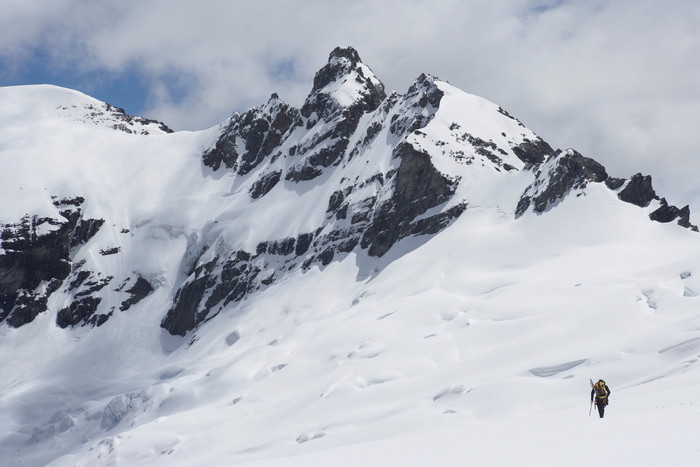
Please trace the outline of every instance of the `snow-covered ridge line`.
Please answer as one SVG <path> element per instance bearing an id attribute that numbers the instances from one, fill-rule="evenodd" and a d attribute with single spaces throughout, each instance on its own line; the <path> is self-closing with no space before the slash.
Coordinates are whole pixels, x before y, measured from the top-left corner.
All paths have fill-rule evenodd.
<path id="1" fill-rule="evenodd" d="M 136 117 L 128 114 L 121 108 L 115 107 L 107 103 L 99 106 L 94 106 L 93 104 L 71 105 L 62 105 L 57 107 L 58 115 L 77 122 L 88 123 L 104 126 L 130 134 L 148 135 L 152 133 L 161 134 L 173 133 L 173 131 L 163 123 L 155 120 L 141 117 Z"/>
<path id="2" fill-rule="evenodd" d="M 127 114 L 123 109 L 100 101 L 77 91 L 50 85 L 32 85 L 30 86 L 15 86 L 0 88 L 0 96 L 3 101 L 3 108 L 0 117 L 5 125 L 24 120 L 37 122 L 43 119 L 49 119 L 56 118 L 70 122 L 93 125 L 120 131 L 130 134 L 146 135 L 172 133 L 173 131 L 163 123 L 152 119 Z"/>

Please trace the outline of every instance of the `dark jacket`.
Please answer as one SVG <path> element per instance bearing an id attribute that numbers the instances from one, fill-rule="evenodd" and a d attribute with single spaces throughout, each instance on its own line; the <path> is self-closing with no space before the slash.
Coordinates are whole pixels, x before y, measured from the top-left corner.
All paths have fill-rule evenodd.
<path id="1" fill-rule="evenodd" d="M 595 396 L 596 396 L 596 391 L 594 387 L 591 390 L 591 401 L 593 401 Z M 609 397 L 611 393 L 611 391 L 605 382 L 604 386 L 607 393 L 607 396 L 605 397 Z"/>

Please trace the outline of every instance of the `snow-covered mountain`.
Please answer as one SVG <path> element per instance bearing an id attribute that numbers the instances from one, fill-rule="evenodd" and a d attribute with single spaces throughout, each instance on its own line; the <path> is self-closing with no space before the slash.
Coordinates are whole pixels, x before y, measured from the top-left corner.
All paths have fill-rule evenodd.
<path id="1" fill-rule="evenodd" d="M 700 240 L 687 208 L 671 206 L 654 192 L 650 176 L 611 177 L 602 165 L 572 149 L 557 151 L 500 107 L 431 76 L 421 74 L 405 93 L 390 94 L 353 48 L 337 48 L 317 75 L 301 110 L 272 95 L 268 102 L 202 132 L 172 132 L 162 123 L 136 117 L 77 92 L 49 86 L 0 87 L 0 322 L 0 409 L 8 422 L 0 434 L 0 458 L 9 465 L 214 465 L 250 462 L 254 465 L 354 465 L 374 455 L 375 464 L 462 465 L 468 451 L 475 461 L 541 461 L 537 450 L 523 443 L 524 454 L 487 458 L 485 439 L 520 436 L 517 428 L 534 423 L 559 423 L 584 412 L 591 378 L 605 377 L 614 391 L 611 413 L 626 414 L 630 429 L 650 409 L 633 403 L 655 401 L 659 389 L 670 405 L 650 415 L 662 423 L 685 407 L 698 416 L 698 312 Z M 468 450 L 426 457 L 400 445 L 432 447 L 461 433 L 475 440 Z M 546 433 L 566 446 L 558 429 Z M 656 459 L 641 448 L 641 463 Z M 573 432 L 587 436 L 586 428 L 569 425 Z M 683 463 L 685 452 L 680 445 L 675 462 Z"/>

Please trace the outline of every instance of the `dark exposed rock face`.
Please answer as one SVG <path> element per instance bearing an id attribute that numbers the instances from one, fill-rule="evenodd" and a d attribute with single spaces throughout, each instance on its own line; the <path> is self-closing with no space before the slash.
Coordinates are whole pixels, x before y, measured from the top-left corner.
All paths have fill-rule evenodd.
<path id="1" fill-rule="evenodd" d="M 413 233 L 412 221 L 431 208 L 448 201 L 456 186 L 456 181 L 450 179 L 437 171 L 430 161 L 430 155 L 415 150 L 409 143 L 402 143 L 395 150 L 393 156 L 402 159 L 395 177 L 395 189 L 393 197 L 388 201 L 378 207 L 363 235 L 361 244 L 362 248 L 368 248 L 368 253 L 372 256 L 383 256 L 396 241 Z"/>
<path id="2" fill-rule="evenodd" d="M 272 284 L 277 276 L 276 271 L 290 269 L 299 264 L 311 246 L 314 235 L 310 233 L 304 233 L 295 238 L 291 237 L 275 241 L 258 243 L 254 254 L 243 250 L 236 250 L 225 256 L 219 256 L 206 260 L 200 260 L 199 264 L 190 272 L 189 277 L 176 293 L 173 304 L 160 325 L 174 335 L 184 335 L 204 321 L 214 316 L 229 303 L 243 300 L 247 294 L 264 288 Z"/>
<path id="3" fill-rule="evenodd" d="M 643 176 L 639 173 L 630 178 L 629 182 L 625 186 L 618 195 L 618 198 L 626 202 L 642 207 L 648 206 L 652 200 L 658 199 L 658 198 L 652 186 L 651 176 Z"/>
<path id="4" fill-rule="evenodd" d="M 314 78 L 312 92 L 321 90 L 329 84 L 337 80 L 349 71 L 355 68 L 361 61 L 359 54 L 356 50 L 351 47 L 346 48 L 336 47 L 329 56 L 328 63 L 320 70 L 316 74 Z M 339 59 L 345 59 L 343 62 Z"/>
<path id="5" fill-rule="evenodd" d="M 639 173 L 627 180 L 608 176 L 603 166 L 592 159 L 583 157 L 577 151 L 569 150 L 563 155 L 559 155 L 542 164 L 536 163 L 532 169 L 537 171 L 537 178 L 534 184 L 527 189 L 521 198 L 516 209 L 516 217 L 522 216 L 532 205 L 535 212 L 541 213 L 564 197 L 573 189 L 584 189 L 588 182 L 604 182 L 608 189 L 615 191 L 619 190 L 618 198 L 623 201 L 641 207 L 648 207 L 652 201 L 659 199 L 652 186 L 651 176 L 644 176 Z M 669 223 L 677 219 L 677 224 L 695 231 L 699 230 L 696 226 L 690 223 L 690 210 L 688 205 L 681 209 L 674 206 L 670 206 L 664 198 L 660 199 L 661 206 L 652 212 L 649 216 L 651 220 L 663 223 Z"/>
<path id="6" fill-rule="evenodd" d="M 10 326 L 19 327 L 32 321 L 41 313 L 47 310 L 47 301 L 49 296 L 59 288 L 61 284 L 61 280 L 57 279 L 51 279 L 47 284 L 45 291 L 34 291 L 20 290 L 16 296 L 14 302 L 15 307 L 13 311 L 7 318 L 7 322 Z"/>
<path id="7" fill-rule="evenodd" d="M 59 310 L 57 317 L 57 325 L 63 328 L 70 326 L 75 326 L 83 323 L 98 326 L 102 324 L 108 319 L 108 315 L 100 315 L 96 314 L 97 309 L 101 301 L 100 297 L 88 296 L 72 301 L 69 307 Z"/>
<path id="8" fill-rule="evenodd" d="M 327 207 L 327 212 L 337 212 L 342 205 L 345 196 L 343 190 L 336 190 L 331 196 L 329 200 L 328 209 Z"/>
<path id="9" fill-rule="evenodd" d="M 424 127 L 433 119 L 435 113 L 439 107 L 440 102 L 444 94 L 436 85 L 433 77 L 425 74 L 421 74 L 405 95 L 403 101 L 410 104 L 411 111 L 401 114 L 395 114 L 392 118 L 390 126 L 390 132 L 395 136 L 400 137 Z M 396 100 L 396 97 L 387 103 L 392 106 Z"/>
<path id="10" fill-rule="evenodd" d="M 312 180 L 320 175 L 324 169 L 340 161 L 348 148 L 349 138 L 354 132 L 362 115 L 378 108 L 386 96 L 382 83 L 372 76 L 366 76 L 368 68 L 363 65 L 357 52 L 351 48 L 336 48 L 330 55 L 328 63 L 315 75 L 313 88 L 300 111 L 284 103 L 274 94 L 266 105 L 241 114 L 233 114 L 214 147 L 204 153 L 202 163 L 216 171 L 223 166 L 245 176 L 269 156 L 276 158 L 282 156 L 294 157 L 299 161 L 287 172 L 285 179 L 297 182 Z M 357 97 L 351 104 L 340 103 L 331 91 L 325 88 L 332 83 L 342 83 L 349 80 L 361 84 Z M 305 125 L 308 131 L 319 122 L 323 122 L 312 138 L 300 145 L 291 148 L 283 154 L 280 149 L 287 137 L 299 126 Z M 260 179 L 251 190 L 251 195 L 255 198 L 263 196 L 279 181 L 280 174 L 273 172 Z"/>
<path id="11" fill-rule="evenodd" d="M 248 291 L 255 289 L 256 285 L 255 280 L 260 272 L 259 268 L 251 264 L 251 255 L 244 251 L 236 251 L 227 258 L 216 258 L 204 264 L 197 266 L 187 282 L 177 292 L 173 305 L 160 325 L 174 335 L 184 335 L 206 319 L 214 315 L 210 312 L 218 303 L 222 306 L 231 302 L 241 300 Z"/>
<path id="12" fill-rule="evenodd" d="M 130 297 L 122 302 L 120 306 L 120 311 L 125 311 L 145 298 L 153 292 L 154 290 L 153 286 L 145 279 L 141 276 L 139 276 L 132 287 L 125 291 L 130 294 Z"/>
<path id="13" fill-rule="evenodd" d="M 97 314 L 98 308 L 102 300 L 100 296 L 96 296 L 97 292 L 109 285 L 114 276 L 103 276 L 102 274 L 80 269 L 84 264 L 76 264 L 75 267 L 78 272 L 74 280 L 69 283 L 69 290 L 73 291 L 73 299 L 68 306 L 58 311 L 56 323 L 62 328 L 86 324 L 87 325 L 99 326 L 105 322 L 111 313 L 105 314 Z"/>
<path id="14" fill-rule="evenodd" d="M 308 250 L 311 245 L 313 239 L 313 235 L 309 233 L 304 233 L 306 234 L 301 234 L 298 238 L 296 242 L 295 251 L 296 256 L 300 256 L 305 254 Z"/>
<path id="15" fill-rule="evenodd" d="M 231 169 L 242 175 L 246 174 L 256 167 L 264 159 L 272 154 L 279 146 L 288 132 L 301 123 L 299 111 L 280 101 L 277 95 L 273 94 L 267 104 L 260 108 L 256 108 L 242 114 L 234 114 L 213 148 L 205 152 L 203 156 L 203 163 L 214 170 L 218 170 L 222 166 Z M 244 148 L 239 155 L 240 148 Z"/>
<path id="16" fill-rule="evenodd" d="M 683 227 L 688 228 L 694 231 L 698 231 L 698 227 L 690 223 L 690 210 L 688 205 L 680 209 L 675 206 L 669 205 L 665 198 L 659 198 L 653 189 L 651 176 L 647 176 L 637 173 L 627 181 L 617 182 L 615 188 L 608 186 L 612 189 L 617 189 L 623 187 L 618 194 L 618 198 L 623 201 L 642 207 L 646 207 L 650 205 L 652 201 L 659 200 L 661 205 L 648 216 L 651 220 L 662 223 L 669 223 L 677 219 L 677 224 Z"/>
<path id="17" fill-rule="evenodd" d="M 314 135 L 309 141 L 296 147 L 295 156 L 298 161 L 290 170 L 284 178 L 296 182 L 312 180 L 323 173 L 323 169 L 339 163 L 348 150 L 349 140 L 356 130 L 360 119 L 364 114 L 376 110 L 386 98 L 383 84 L 372 75 L 367 77 L 368 69 L 361 61 L 356 51 L 351 48 L 336 48 L 330 55 L 328 63 L 315 75 L 313 88 L 301 109 L 301 115 L 306 121 L 306 130 L 311 130 Z M 342 86 L 349 82 L 360 85 L 352 88 L 355 95 L 350 103 L 341 103 L 328 86 L 332 83 Z"/>
<path id="18" fill-rule="evenodd" d="M 543 163 L 548 158 L 555 155 L 555 151 L 551 148 L 549 144 L 540 139 L 533 141 L 527 140 L 519 145 L 512 148 L 513 151 L 519 159 L 527 164 L 536 165 Z"/>
<path id="19" fill-rule="evenodd" d="M 261 197 L 270 192 L 279 181 L 280 181 L 282 172 L 279 170 L 264 175 L 259 179 L 252 185 L 250 190 L 250 194 L 253 199 L 257 199 Z"/>
<path id="20" fill-rule="evenodd" d="M 690 210 L 688 205 L 680 209 L 674 206 L 668 204 L 665 198 L 660 198 L 661 206 L 654 211 L 649 215 L 650 219 L 662 223 L 669 223 L 677 219 L 678 219 L 677 224 L 697 232 L 699 227 L 690 223 Z"/>
<path id="21" fill-rule="evenodd" d="M 321 119 L 327 120 L 339 113 L 343 113 L 343 109 L 324 88 L 332 83 L 339 82 L 345 79 L 353 79 L 358 83 L 362 84 L 363 88 L 358 99 L 351 107 L 358 107 L 361 112 L 374 111 L 386 97 L 383 84 L 374 78 L 366 76 L 360 65 L 363 65 L 357 51 L 351 47 L 345 48 L 336 47 L 331 53 L 327 64 L 316 73 L 312 90 L 301 109 L 301 114 L 306 118 L 310 118 L 314 112 Z"/>
<path id="22" fill-rule="evenodd" d="M 604 182 L 608 177 L 604 167 L 592 159 L 585 157 L 573 150 L 569 150 L 539 167 L 536 182 L 527 189 L 521 198 L 516 209 L 516 217 L 521 216 L 532 204 L 535 212 L 541 213 L 562 199 L 570 190 L 584 188 L 590 182 Z"/>
<path id="23" fill-rule="evenodd" d="M 87 241 L 97 232 L 104 221 L 100 219 L 82 219 L 80 207 L 84 202 L 83 198 L 78 197 L 53 201 L 62 216 L 57 219 L 25 216 L 19 223 L 4 226 L 1 234 L 3 254 L 0 254 L 0 321 L 6 320 L 11 326 L 19 326 L 31 322 L 40 313 L 46 311 L 48 297 L 57 290 L 71 272 L 70 250 Z"/>
<path id="24" fill-rule="evenodd" d="M 0 284 L 0 290 L 4 294 L 12 293 L 21 288 L 33 290 L 44 280 L 56 279 L 63 280 L 70 272 L 69 249 L 70 227 L 67 222 L 60 223 L 55 219 L 31 217 L 26 216 L 17 224 L 6 226 L 2 233 L 2 246 L 5 252 L 0 258 L 0 276 L 2 280 Z M 43 235 L 39 233 L 43 227 L 48 232 Z"/>
<path id="25" fill-rule="evenodd" d="M 184 336 L 187 332 L 193 329 L 206 318 L 209 310 L 204 313 L 198 312 L 199 304 L 203 297 L 206 289 L 209 276 L 203 276 L 199 275 L 184 285 L 178 290 L 174 300 L 174 305 L 168 312 L 165 318 L 161 323 L 161 327 L 165 329 L 172 335 L 180 335 Z"/>
<path id="26" fill-rule="evenodd" d="M 121 251 L 121 247 L 109 247 L 111 248 L 102 249 L 99 253 L 103 256 L 108 256 L 112 255 L 117 254 Z"/>

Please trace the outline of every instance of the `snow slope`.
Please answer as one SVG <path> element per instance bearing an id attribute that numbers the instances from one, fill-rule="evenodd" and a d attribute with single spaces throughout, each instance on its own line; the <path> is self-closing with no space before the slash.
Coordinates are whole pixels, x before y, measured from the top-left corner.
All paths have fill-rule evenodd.
<path id="1" fill-rule="evenodd" d="M 465 462 L 508 465 L 560 464 L 580 465 L 600 459 L 625 465 L 693 465 L 698 447 L 689 439 L 698 424 L 698 299 L 689 292 L 697 286 L 696 267 L 700 253 L 693 234 L 679 228 L 653 227 L 632 207 L 619 211 L 601 193 L 571 200 L 571 206 L 519 223 L 485 210 L 467 211 L 452 228 L 386 267 L 373 279 L 355 280 L 359 268 L 352 256 L 323 270 L 295 276 L 202 327 L 195 343 L 165 353 L 156 324 L 145 311 L 128 321 L 122 316 L 82 335 L 39 325 L 6 333 L 18 355 L 30 355 L 48 337 L 59 354 L 30 379 L 4 390 L 3 409 L 18 424 L 7 428 L 5 457 L 39 465 L 57 457 L 53 465 L 274 465 L 461 465 Z M 590 378 L 604 377 L 614 391 L 606 420 L 586 415 Z M 605 215 L 630 222 L 601 235 L 600 214 L 590 212 L 591 203 L 606 205 Z M 62 433 L 59 421 L 76 424 Z M 113 409 L 121 419 L 110 427 Z M 544 235 L 555 224 L 557 235 Z M 32 436 L 42 441 L 25 445 Z"/>
<path id="2" fill-rule="evenodd" d="M 689 229 L 649 221 L 654 204 L 644 209 L 624 202 L 602 184 L 591 184 L 544 213 L 513 216 L 519 197 L 534 178 L 508 147 L 536 136 L 486 101 L 436 81 L 444 97 L 435 115 L 422 132 L 405 135 L 408 141 L 429 152 L 436 168 L 461 180 L 454 197 L 441 210 L 466 200 L 468 207 L 456 221 L 435 236 L 405 237 L 380 258 L 368 256 L 359 248 L 328 264 L 294 269 L 266 289 L 230 304 L 186 337 L 172 336 L 159 326 L 183 277 L 181 267 L 195 243 L 252 250 L 259 241 L 297 235 L 326 222 L 327 199 L 351 172 L 360 180 L 396 167 L 386 149 L 393 135 L 381 131 L 362 155 L 328 171 L 320 181 L 283 182 L 259 200 L 250 200 L 248 188 L 262 173 L 277 167 L 263 166 L 243 176 L 204 168 L 200 154 L 215 143 L 221 128 L 193 133 L 138 134 L 114 130 L 112 121 L 84 119 L 84 109 L 103 105 L 80 93 L 51 87 L 0 88 L 1 222 L 15 222 L 24 214 L 57 215 L 51 196 L 85 196 L 84 215 L 108 219 L 103 230 L 74 254 L 102 272 L 116 274 L 115 285 L 137 270 L 159 286 L 145 300 L 96 327 L 57 328 L 55 314 L 69 294 L 52 296 L 48 310 L 26 326 L 0 329 L 0 465 L 92 466 L 97 465 L 467 465 L 581 465 L 597 461 L 625 465 L 694 465 L 700 450 L 691 438 L 700 424 L 700 314 L 700 237 Z M 588 416 L 589 378 L 605 378 L 613 392 L 606 419 Z M 476 152 L 457 158 L 463 131 L 505 149 L 500 166 Z M 383 193 L 381 185 L 372 182 L 353 194 L 355 202 Z M 408 106 L 364 114 L 361 129 Z M 119 293 L 107 287 L 102 299 L 119 304 Z M 103 256 L 98 251 L 119 244 L 124 254 Z M 275 163 L 286 169 L 294 162 L 280 158 Z M 351 101 L 354 94 L 343 87 L 341 95 Z"/>

